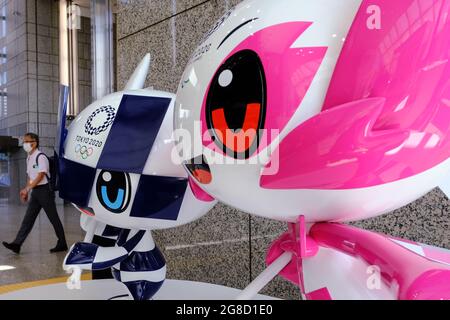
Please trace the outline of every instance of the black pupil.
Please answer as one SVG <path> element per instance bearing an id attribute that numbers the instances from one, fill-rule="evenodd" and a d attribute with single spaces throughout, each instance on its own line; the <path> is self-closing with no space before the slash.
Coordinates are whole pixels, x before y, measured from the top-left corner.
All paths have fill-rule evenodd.
<path id="1" fill-rule="evenodd" d="M 212 111 L 223 108 L 226 120 L 229 128 L 234 130 L 241 129 L 245 118 L 247 105 L 251 103 L 257 103 L 261 105 L 262 110 L 264 110 L 265 104 L 265 79 L 262 64 L 257 54 L 250 50 L 244 50 L 237 53 L 227 60 L 221 67 L 216 74 L 213 80 L 208 94 L 206 106 L 206 117 L 209 130 L 213 127 L 211 117 Z M 219 80 L 221 75 L 224 71 L 232 74 L 232 82 L 226 86 L 222 86 Z M 262 112 L 260 122 L 260 130 L 264 122 L 264 112 Z"/>

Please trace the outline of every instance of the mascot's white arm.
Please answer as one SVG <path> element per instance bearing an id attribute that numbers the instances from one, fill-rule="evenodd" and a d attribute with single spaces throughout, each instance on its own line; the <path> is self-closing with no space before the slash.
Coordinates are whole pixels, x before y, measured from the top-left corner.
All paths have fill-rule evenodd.
<path id="1" fill-rule="evenodd" d="M 145 233 L 143 230 L 135 230 L 130 232 L 125 243 L 111 247 L 102 247 L 92 243 L 82 242 L 78 242 L 72 246 L 69 253 L 66 257 L 63 264 L 63 269 L 72 275 L 67 282 L 67 287 L 70 289 L 79 289 L 81 285 L 80 279 L 82 270 L 101 270 L 109 268 L 126 259 L 128 256 L 136 247 L 142 239 Z"/>
<path id="2" fill-rule="evenodd" d="M 102 247 L 92 243 L 82 242 L 75 243 L 71 248 L 69 253 L 65 258 L 63 266 L 64 270 L 67 270 L 73 266 L 76 266 L 84 270 L 100 270 L 109 268 L 122 261 L 128 257 L 128 256 L 140 242 L 146 231 L 140 230 L 133 230 L 125 243 L 111 247 Z"/>

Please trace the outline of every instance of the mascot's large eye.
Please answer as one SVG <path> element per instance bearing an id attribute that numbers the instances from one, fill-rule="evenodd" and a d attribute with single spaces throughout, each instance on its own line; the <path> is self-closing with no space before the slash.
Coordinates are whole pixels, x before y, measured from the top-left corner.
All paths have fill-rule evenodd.
<path id="1" fill-rule="evenodd" d="M 103 170 L 100 173 L 97 180 L 96 188 L 97 196 L 99 200 L 103 207 L 110 211 L 114 213 L 121 213 L 125 211 L 129 205 L 131 193 L 131 186 L 130 177 L 128 173 L 108 171 Z"/>
<path id="2" fill-rule="evenodd" d="M 264 127 L 266 104 L 266 85 L 263 67 L 258 55 L 252 50 L 243 50 L 230 57 L 220 68 L 215 75 L 211 84 L 206 101 L 206 119 L 207 125 L 217 146 L 230 156 L 240 160 L 250 157 L 256 150 Z"/>

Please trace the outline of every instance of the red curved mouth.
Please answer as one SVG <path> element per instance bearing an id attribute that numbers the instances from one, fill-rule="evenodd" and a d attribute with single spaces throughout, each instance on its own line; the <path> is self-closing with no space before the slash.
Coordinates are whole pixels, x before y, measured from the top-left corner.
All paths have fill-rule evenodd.
<path id="1" fill-rule="evenodd" d="M 257 103 L 251 103 L 246 106 L 244 121 L 241 129 L 235 130 L 230 128 L 227 122 L 224 108 L 216 109 L 212 111 L 212 125 L 216 135 L 215 135 L 221 144 L 234 153 L 243 153 L 250 149 L 251 146 L 254 145 L 258 137 L 258 132 L 261 113 L 261 104 Z"/>
<path id="2" fill-rule="evenodd" d="M 93 209 L 88 207 L 84 208 L 78 207 L 80 206 L 75 205 L 78 210 L 83 213 L 89 216 L 95 216 L 94 210 Z"/>
<path id="3" fill-rule="evenodd" d="M 185 162 L 185 166 L 190 173 L 195 179 L 197 181 L 202 184 L 210 184 L 212 180 L 212 175 L 209 166 L 203 156 L 199 156 L 190 160 L 186 163 Z"/>
<path id="4" fill-rule="evenodd" d="M 201 169 L 195 169 L 192 173 L 196 180 L 203 184 L 207 184 L 211 183 L 212 179 L 212 177 L 211 173 L 205 170 Z"/>

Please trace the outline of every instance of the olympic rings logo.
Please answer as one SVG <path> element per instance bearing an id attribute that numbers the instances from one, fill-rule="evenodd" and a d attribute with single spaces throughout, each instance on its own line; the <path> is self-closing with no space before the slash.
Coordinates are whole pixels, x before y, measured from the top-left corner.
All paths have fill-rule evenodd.
<path id="1" fill-rule="evenodd" d="M 106 131 L 112 124 L 115 118 L 115 109 L 109 105 L 107 106 L 103 106 L 93 112 L 88 118 L 85 124 L 85 133 L 91 135 L 98 135 L 102 132 Z M 98 126 L 94 126 L 93 123 L 96 117 L 102 115 L 103 115 L 104 119 L 102 124 Z"/>
<path id="2" fill-rule="evenodd" d="M 79 143 L 75 148 L 75 152 L 80 155 L 82 159 L 86 159 L 93 154 L 93 149 L 92 147 L 88 147 L 84 145 L 82 147 Z"/>

